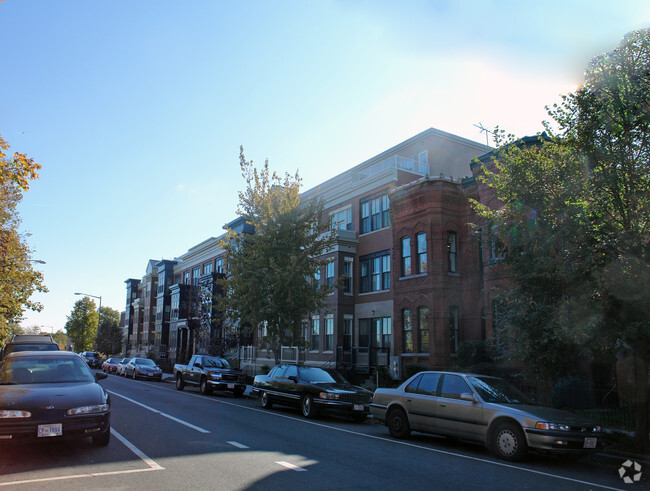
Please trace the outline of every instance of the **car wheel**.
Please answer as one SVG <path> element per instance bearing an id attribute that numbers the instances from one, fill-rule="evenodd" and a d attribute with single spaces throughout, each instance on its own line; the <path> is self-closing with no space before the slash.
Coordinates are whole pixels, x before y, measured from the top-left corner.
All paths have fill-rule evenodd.
<path id="1" fill-rule="evenodd" d="M 307 418 L 311 418 L 315 417 L 316 413 L 312 396 L 308 394 L 303 396 L 301 403 L 301 407 L 303 416 Z"/>
<path id="2" fill-rule="evenodd" d="M 268 409 L 272 408 L 273 404 L 267 392 L 263 391 L 261 394 L 260 399 L 261 408 Z"/>
<path id="3" fill-rule="evenodd" d="M 504 460 L 513 461 L 518 461 L 522 459 L 527 452 L 527 445 L 524 433 L 518 425 L 510 422 L 504 422 L 495 429 L 492 435 L 491 450 L 495 456 Z"/>
<path id="4" fill-rule="evenodd" d="M 402 439 L 408 437 L 410 433 L 410 427 L 407 415 L 402 409 L 394 409 L 389 412 L 387 419 L 388 426 L 389 432 L 394 438 Z"/>
<path id="5" fill-rule="evenodd" d="M 185 385 L 181 374 L 178 374 L 176 378 L 176 389 L 180 391 L 182 391 L 183 390 Z"/>
<path id="6" fill-rule="evenodd" d="M 234 397 L 239 398 L 241 398 L 242 397 L 244 393 L 244 389 L 239 387 L 233 390 L 233 393 Z"/>
<path id="7" fill-rule="evenodd" d="M 109 426 L 105 432 L 99 435 L 95 436 L 92 437 L 92 442 L 94 446 L 106 446 L 109 444 L 110 440 L 111 433 L 110 430 L 110 424 Z"/>
<path id="8" fill-rule="evenodd" d="M 203 377 L 200 382 L 200 390 L 201 394 L 208 395 L 212 393 L 212 391 L 209 386 L 207 380 L 207 378 Z"/>

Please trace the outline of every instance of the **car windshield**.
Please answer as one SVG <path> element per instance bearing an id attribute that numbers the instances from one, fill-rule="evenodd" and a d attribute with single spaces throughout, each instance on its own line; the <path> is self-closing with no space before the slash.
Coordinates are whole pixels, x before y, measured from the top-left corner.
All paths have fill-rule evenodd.
<path id="1" fill-rule="evenodd" d="M 135 364 L 139 365 L 148 366 L 155 366 L 155 364 L 153 360 L 149 359 L 141 359 L 139 358 L 135 360 Z"/>
<path id="2" fill-rule="evenodd" d="M 469 376 L 467 378 L 484 401 L 490 403 L 519 404 L 534 404 L 526 396 L 513 386 L 504 380 L 491 377 L 481 377 Z"/>
<path id="3" fill-rule="evenodd" d="M 331 374 L 324 370 L 319 368 L 313 367 L 299 367 L 299 379 L 307 382 L 314 383 L 336 383 L 337 381 Z"/>
<path id="4" fill-rule="evenodd" d="M 41 356 L 35 357 L 12 359 L 6 359 L 0 367 L 0 385 L 10 385 L 72 382 L 77 383 L 85 383 L 94 382 L 94 376 L 83 360 L 69 357 L 54 357 Z"/>
<path id="5" fill-rule="evenodd" d="M 211 358 L 203 358 L 203 366 L 206 368 L 216 368 L 227 369 L 231 368 L 227 360 L 220 358 L 215 358 L 209 357 Z"/>

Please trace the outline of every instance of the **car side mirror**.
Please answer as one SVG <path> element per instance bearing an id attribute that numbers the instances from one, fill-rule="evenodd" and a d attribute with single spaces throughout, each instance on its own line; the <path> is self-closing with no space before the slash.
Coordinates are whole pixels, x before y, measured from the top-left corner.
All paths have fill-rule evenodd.
<path id="1" fill-rule="evenodd" d="M 98 381 L 107 378 L 108 376 L 106 373 L 102 372 L 96 372 L 94 373 L 95 379 L 95 381 Z"/>
<path id="2" fill-rule="evenodd" d="M 298 378 L 295 376 L 290 376 L 287 378 L 295 383 L 298 383 Z"/>
<path id="3" fill-rule="evenodd" d="M 477 401 L 475 397 L 472 393 L 461 393 L 460 395 L 460 399 L 463 400 L 471 402 L 476 403 Z"/>

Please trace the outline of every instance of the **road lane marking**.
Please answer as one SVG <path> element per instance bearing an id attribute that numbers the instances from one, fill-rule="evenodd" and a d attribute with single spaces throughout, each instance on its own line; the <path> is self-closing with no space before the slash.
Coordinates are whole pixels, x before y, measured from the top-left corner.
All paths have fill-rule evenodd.
<path id="1" fill-rule="evenodd" d="M 249 447 L 243 444 L 233 441 L 228 441 L 227 443 L 238 448 L 243 449 L 247 449 L 251 447 Z"/>
<path id="2" fill-rule="evenodd" d="M 141 469 L 133 469 L 118 471 L 111 471 L 96 473 L 90 473 L 34 479 L 18 481 L 6 482 L 0 483 L 0 487 L 16 485 L 41 483 L 65 480 L 122 475 L 138 473 L 162 470 L 166 469 L 150 458 L 115 430 L 111 427 L 111 433 L 146 464 L 149 468 Z"/>
<path id="3" fill-rule="evenodd" d="M 169 419 L 179 423 L 197 431 L 206 434 L 210 433 L 210 431 L 194 425 L 190 423 L 175 417 L 139 402 L 126 396 L 120 394 L 113 391 L 108 390 L 107 392 L 122 398 L 130 402 Z"/>
<path id="4" fill-rule="evenodd" d="M 616 488 L 601 484 L 549 473 L 505 463 L 461 454 L 415 444 L 390 438 L 377 436 L 327 425 L 320 423 L 287 415 L 272 412 L 267 409 L 254 408 L 231 402 L 220 400 L 197 394 L 187 393 L 187 395 L 205 400 L 210 400 L 217 404 L 223 404 L 276 417 L 287 419 L 300 423 L 307 424 L 376 440 L 387 442 L 393 444 L 407 446 L 431 452 L 465 459 L 480 462 L 490 465 L 508 468 L 542 476 L 604 489 L 614 490 L 618 491 L 621 488 Z M 160 387 L 160 390 L 175 392 L 176 390 Z"/>
<path id="5" fill-rule="evenodd" d="M 288 462 L 282 461 L 278 461 L 275 463 L 291 470 L 298 472 L 306 471 L 307 470 L 303 468 L 295 465 Z"/>
<path id="6" fill-rule="evenodd" d="M 164 468 L 158 464 L 152 459 L 150 458 L 134 445 L 124 437 L 111 427 L 111 433 L 136 455 L 142 460 L 153 470 L 163 470 Z"/>

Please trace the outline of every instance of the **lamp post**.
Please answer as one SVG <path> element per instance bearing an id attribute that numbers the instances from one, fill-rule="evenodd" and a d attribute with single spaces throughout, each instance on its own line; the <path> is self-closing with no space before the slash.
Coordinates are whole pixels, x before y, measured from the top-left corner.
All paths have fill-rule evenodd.
<path id="1" fill-rule="evenodd" d="M 98 333 L 99 331 L 100 324 L 101 310 L 101 296 L 96 296 L 84 293 L 82 293 L 76 292 L 75 295 L 82 295 L 88 297 L 96 298 L 99 299 L 98 319 L 97 330 Z"/>

